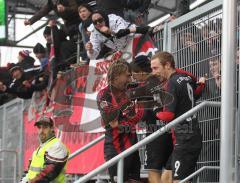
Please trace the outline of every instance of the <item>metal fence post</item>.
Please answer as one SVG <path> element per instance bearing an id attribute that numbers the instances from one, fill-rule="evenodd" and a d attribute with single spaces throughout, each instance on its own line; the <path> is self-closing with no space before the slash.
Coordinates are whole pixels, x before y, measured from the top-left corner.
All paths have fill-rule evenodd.
<path id="1" fill-rule="evenodd" d="M 166 51 L 167 49 L 168 44 L 167 46 L 168 43 L 168 23 L 167 21 L 164 25 L 163 36 L 163 51 Z"/>
<path id="2" fill-rule="evenodd" d="M 124 168 L 124 158 L 121 158 L 118 163 L 117 170 L 117 183 L 123 183 L 124 182 L 123 178 L 124 174 L 123 170 Z"/>
<path id="3" fill-rule="evenodd" d="M 222 75 L 221 108 L 221 140 L 220 163 L 220 183 L 227 183 L 225 182 L 231 183 L 236 182 L 235 156 L 235 143 L 234 139 L 235 117 L 235 96 L 236 96 L 234 88 L 235 82 L 235 74 L 234 70 L 235 65 L 236 37 L 236 25 L 237 5 L 236 0 L 223 0 L 223 7 L 222 44 Z"/>
<path id="4" fill-rule="evenodd" d="M 78 34 L 77 39 L 77 43 L 76 41 L 77 45 L 77 58 L 76 63 L 79 64 L 80 64 L 80 59 L 81 61 L 80 56 L 80 34 Z"/>
<path id="5" fill-rule="evenodd" d="M 19 127 L 19 152 L 20 150 L 18 157 L 18 163 L 19 165 L 17 170 L 18 174 L 18 177 L 21 177 L 23 173 L 24 157 L 24 137 L 25 139 L 24 130 L 24 101 L 22 100 L 20 100 L 21 108 L 20 124 Z"/>
<path id="6" fill-rule="evenodd" d="M 240 85 L 238 82 L 238 107 L 236 116 L 237 126 L 236 131 L 236 135 L 235 139 L 236 139 L 237 156 L 236 163 L 237 163 L 236 165 L 237 177 L 238 183 L 240 183 L 240 140 L 239 142 L 240 136 L 240 106 L 239 108 L 240 102 Z M 239 83 L 240 79 L 240 68 L 238 68 L 237 76 L 238 78 L 237 80 Z"/>

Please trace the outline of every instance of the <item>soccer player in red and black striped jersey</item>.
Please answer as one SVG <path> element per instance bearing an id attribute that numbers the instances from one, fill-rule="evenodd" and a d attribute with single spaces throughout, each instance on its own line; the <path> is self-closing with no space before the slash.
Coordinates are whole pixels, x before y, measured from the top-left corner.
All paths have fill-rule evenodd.
<path id="1" fill-rule="evenodd" d="M 165 122 L 169 122 L 176 118 L 180 116 L 194 107 L 196 98 L 200 95 L 201 92 L 204 87 L 205 79 L 201 77 L 198 85 L 195 78 L 183 72 L 179 73 L 175 68 L 175 64 L 173 56 L 167 52 L 159 52 L 151 58 L 151 63 L 152 73 L 158 75 L 166 80 L 164 87 L 167 92 L 173 96 L 174 100 L 170 103 L 164 106 L 163 111 L 157 113 L 158 119 Z M 173 129 L 175 136 L 176 141 L 174 145 L 174 149 L 172 155 L 172 165 L 173 177 L 174 183 L 177 183 L 185 178 L 189 175 L 193 173 L 202 147 L 202 138 L 196 114 L 184 120 Z"/>
<path id="2" fill-rule="evenodd" d="M 135 126 L 140 120 L 143 116 L 143 109 L 137 106 L 132 102 L 128 98 L 126 94 L 126 89 L 127 84 L 131 81 L 131 70 L 130 65 L 126 62 L 122 60 L 113 62 L 108 71 L 107 77 L 108 81 L 108 86 L 99 92 L 97 98 L 97 103 L 101 114 L 105 129 L 105 137 L 104 150 L 105 160 L 107 161 L 114 157 L 120 153 L 127 149 L 137 142 L 137 139 Z M 124 181 L 131 181 L 135 182 L 140 180 L 140 161 L 138 151 L 137 151 L 124 159 Z M 112 182 L 117 173 L 117 167 L 116 165 L 108 169 Z"/>

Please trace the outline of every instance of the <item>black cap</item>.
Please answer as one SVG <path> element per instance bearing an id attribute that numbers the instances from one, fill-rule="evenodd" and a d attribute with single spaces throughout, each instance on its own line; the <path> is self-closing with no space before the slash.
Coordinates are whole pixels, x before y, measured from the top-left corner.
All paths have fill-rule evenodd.
<path id="1" fill-rule="evenodd" d="M 35 122 L 34 126 L 37 126 L 41 124 L 47 124 L 52 127 L 54 124 L 53 120 L 51 118 L 44 116 L 45 117 L 41 117 Z"/>
<path id="2" fill-rule="evenodd" d="M 135 58 L 130 64 L 133 71 L 138 72 L 142 72 L 140 71 L 150 73 L 152 72 L 151 68 L 150 59 L 149 57 L 144 55 L 142 55 L 135 57 Z"/>
<path id="3" fill-rule="evenodd" d="M 41 53 L 45 54 L 46 52 L 46 51 L 43 45 L 39 43 L 38 43 L 34 46 L 33 51 L 36 55 L 37 53 Z"/>

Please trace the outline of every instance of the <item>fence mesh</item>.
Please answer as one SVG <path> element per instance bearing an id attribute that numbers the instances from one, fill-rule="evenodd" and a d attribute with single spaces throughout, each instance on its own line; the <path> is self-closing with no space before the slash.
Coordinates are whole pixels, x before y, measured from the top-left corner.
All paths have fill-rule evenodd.
<path id="1" fill-rule="evenodd" d="M 172 29 L 171 42 L 171 50 L 175 58 L 176 66 L 192 73 L 196 76 L 200 77 L 204 76 L 207 77 L 206 86 L 205 90 L 200 100 L 198 103 L 204 100 L 216 101 L 220 101 L 221 93 L 221 44 L 222 22 L 222 12 L 221 8 L 216 10 L 211 10 L 208 14 L 201 17 L 197 17 L 185 22 L 179 26 L 177 26 Z M 220 138 L 220 109 L 208 107 L 202 110 L 198 113 L 199 124 L 203 135 L 203 147 L 197 165 L 197 169 L 198 169 L 204 166 L 219 166 Z M 196 179 L 200 182 L 219 182 L 219 170 L 204 170 Z"/>
<path id="2" fill-rule="evenodd" d="M 14 176 L 19 176 L 17 172 L 21 172 L 22 162 L 22 156 L 23 148 L 22 150 L 23 130 L 23 101 L 19 99 L 16 99 L 6 104 L 1 108 L 4 110 L 0 110 L 2 113 L 2 117 L 3 121 L 1 131 L 2 129 L 2 145 L 1 150 L 5 151 L 6 150 L 14 151 L 9 153 L 7 152 L 2 152 L 0 156 L 1 156 L 2 162 L 1 178 L 4 180 L 0 181 L 6 183 L 10 183 L 14 182 L 13 179 Z M 17 162 L 15 158 L 17 152 L 18 158 L 17 156 L 18 161 Z M 15 174 L 17 173 L 17 175 L 15 175 L 14 174 L 14 170 L 16 170 Z"/>

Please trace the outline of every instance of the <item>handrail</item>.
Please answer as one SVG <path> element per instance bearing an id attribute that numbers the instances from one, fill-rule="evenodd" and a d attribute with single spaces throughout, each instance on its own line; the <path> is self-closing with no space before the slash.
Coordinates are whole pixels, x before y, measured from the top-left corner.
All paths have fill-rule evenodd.
<path id="1" fill-rule="evenodd" d="M 204 166 L 202 167 L 187 177 L 185 179 L 180 181 L 179 183 L 183 183 L 189 180 L 203 171 L 207 169 L 215 170 L 216 169 L 220 169 L 220 167 L 218 166 Z"/>
<path id="2" fill-rule="evenodd" d="M 193 108 L 182 115 L 175 119 L 171 122 L 165 126 L 155 132 L 134 145 L 130 148 L 119 154 L 113 158 L 103 164 L 91 172 L 86 175 L 82 177 L 78 180 L 73 183 L 83 183 L 89 180 L 94 176 L 113 165 L 119 161 L 120 159 L 124 158 L 137 150 L 142 146 L 147 144 L 155 139 L 159 136 L 163 134 L 172 128 L 185 119 L 191 116 L 197 112 L 204 107 L 208 106 L 209 107 L 220 107 L 221 105 L 221 103 L 219 102 L 215 102 L 205 101 L 201 103 Z"/>
<path id="3" fill-rule="evenodd" d="M 17 175 L 18 177 L 17 172 L 18 160 L 17 162 L 18 157 L 18 153 L 16 151 L 12 150 L 0 150 L 0 153 L 5 153 L 3 152 L 12 153 L 15 155 L 15 160 L 16 168 L 14 165 L 14 177 L 12 178 L 1 178 L 0 176 L 0 180 L 13 180 L 14 183 L 18 182 L 17 181 Z"/>
<path id="4" fill-rule="evenodd" d="M 101 135 L 101 136 L 96 139 L 95 139 L 89 143 L 73 153 L 69 156 L 68 160 L 70 160 L 74 158 L 76 156 L 85 151 L 96 144 L 101 141 L 105 138 L 105 135 Z"/>

